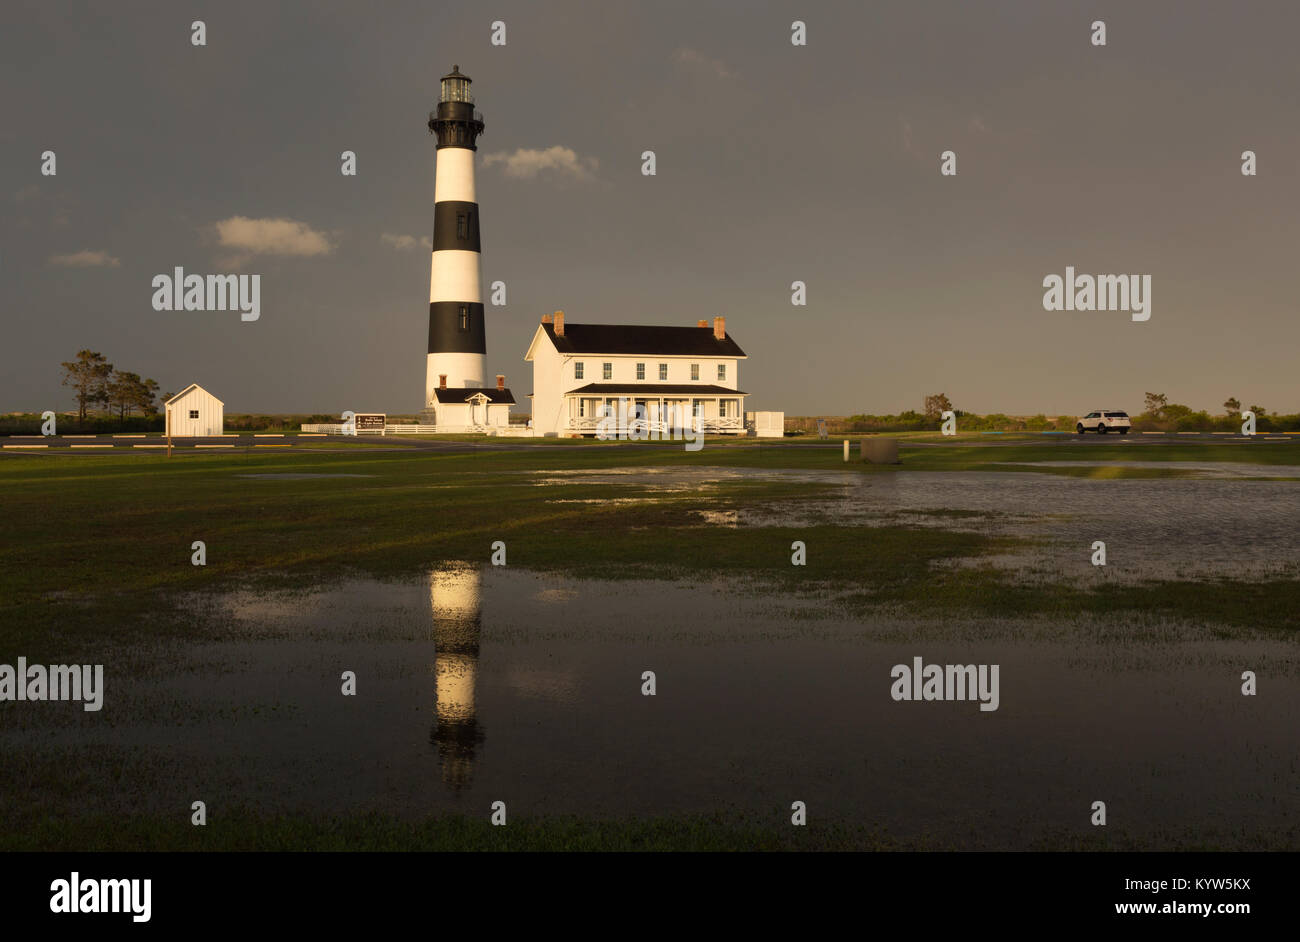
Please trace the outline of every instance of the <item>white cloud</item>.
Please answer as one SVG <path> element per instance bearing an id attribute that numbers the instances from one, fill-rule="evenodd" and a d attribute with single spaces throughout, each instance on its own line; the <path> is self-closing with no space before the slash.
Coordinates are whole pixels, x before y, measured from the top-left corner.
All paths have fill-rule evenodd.
<path id="1" fill-rule="evenodd" d="M 75 253 L 60 255 L 53 255 L 49 257 L 48 262 L 52 266 L 73 268 L 120 267 L 120 260 L 103 251 L 97 250 L 83 250 Z"/>
<path id="2" fill-rule="evenodd" d="M 674 59 L 677 63 L 699 68 L 712 73 L 719 78 L 726 79 L 735 77 L 736 73 L 727 67 L 722 61 L 707 56 L 697 50 L 687 47 L 680 47 L 674 55 Z"/>
<path id="3" fill-rule="evenodd" d="M 333 248 L 327 236 L 304 223 L 289 219 L 257 219 L 241 216 L 235 216 L 215 223 L 219 244 L 243 254 L 285 255 L 307 257 L 328 254 Z"/>
<path id="4" fill-rule="evenodd" d="M 406 251 L 413 250 L 418 247 L 422 247 L 428 250 L 432 251 L 432 240 L 428 237 L 417 238 L 413 236 L 403 234 L 383 233 L 380 240 L 387 245 L 400 251 Z"/>
<path id="5" fill-rule="evenodd" d="M 578 180 L 588 180 L 593 178 L 598 162 L 596 158 L 581 158 L 570 148 L 556 145 L 545 149 L 520 148 L 511 153 L 498 153 L 486 155 L 483 160 L 484 167 L 502 163 L 507 176 L 522 179 L 533 179 L 544 171 L 551 172 L 556 176 Z"/>

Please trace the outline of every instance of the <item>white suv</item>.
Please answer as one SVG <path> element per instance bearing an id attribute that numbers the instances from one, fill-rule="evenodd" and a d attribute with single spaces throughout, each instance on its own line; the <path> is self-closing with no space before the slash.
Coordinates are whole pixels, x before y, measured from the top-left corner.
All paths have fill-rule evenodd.
<path id="1" fill-rule="evenodd" d="M 1126 412 L 1110 410 L 1096 410 L 1079 419 L 1076 428 L 1077 433 L 1081 435 L 1088 431 L 1095 431 L 1100 434 L 1105 434 L 1110 431 L 1115 431 L 1119 434 L 1123 435 L 1129 432 L 1131 425 L 1130 418 Z"/>

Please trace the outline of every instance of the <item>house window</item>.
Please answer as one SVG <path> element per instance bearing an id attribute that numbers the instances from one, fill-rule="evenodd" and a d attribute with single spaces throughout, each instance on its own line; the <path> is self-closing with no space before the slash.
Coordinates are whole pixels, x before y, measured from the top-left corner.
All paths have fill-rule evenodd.
<path id="1" fill-rule="evenodd" d="M 462 331 L 469 331 L 469 321 L 470 315 L 468 306 L 462 305 L 459 309 L 459 329 Z"/>
<path id="2" fill-rule="evenodd" d="M 584 363 L 580 361 L 574 363 L 574 379 L 580 380 L 584 378 Z"/>
<path id="3" fill-rule="evenodd" d="M 579 417 L 585 417 L 585 400 L 580 398 L 578 402 L 579 406 Z"/>
<path id="4" fill-rule="evenodd" d="M 702 401 L 698 399 L 694 399 L 692 402 L 692 418 L 699 418 L 701 414 Z"/>
<path id="5" fill-rule="evenodd" d="M 636 378 L 639 382 L 645 380 L 645 363 L 636 363 Z"/>
<path id="6" fill-rule="evenodd" d="M 604 380 L 608 380 L 612 379 L 612 363 L 608 362 L 603 363 L 602 374 Z"/>
<path id="7" fill-rule="evenodd" d="M 457 213 L 457 239 L 464 240 L 468 238 L 469 218 L 469 213 Z"/>
<path id="8" fill-rule="evenodd" d="M 717 369 L 717 379 L 720 381 L 725 381 L 726 377 L 726 368 L 725 364 L 718 364 Z"/>
<path id="9" fill-rule="evenodd" d="M 660 381 L 666 381 L 668 378 L 668 363 L 660 363 L 658 367 L 658 376 Z"/>
<path id="10" fill-rule="evenodd" d="M 191 409 L 188 413 L 190 419 L 199 419 L 199 410 Z"/>
<path id="11" fill-rule="evenodd" d="M 692 381 L 698 381 L 700 377 L 700 369 L 698 363 L 692 363 L 690 369 L 690 377 Z"/>

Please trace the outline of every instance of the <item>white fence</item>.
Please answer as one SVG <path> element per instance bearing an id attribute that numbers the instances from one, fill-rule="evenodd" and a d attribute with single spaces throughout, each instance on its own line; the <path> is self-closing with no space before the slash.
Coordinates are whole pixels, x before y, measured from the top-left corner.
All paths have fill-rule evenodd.
<path id="1" fill-rule="evenodd" d="M 332 435 L 423 435 L 438 434 L 437 426 L 414 424 L 388 424 L 381 430 L 345 430 L 343 424 L 303 424 L 300 429 L 304 433 L 310 433 Z M 481 433 L 489 436 L 510 437 L 534 437 L 532 428 L 520 425 L 492 426 L 477 428 L 457 428 L 453 430 L 458 433 Z"/>

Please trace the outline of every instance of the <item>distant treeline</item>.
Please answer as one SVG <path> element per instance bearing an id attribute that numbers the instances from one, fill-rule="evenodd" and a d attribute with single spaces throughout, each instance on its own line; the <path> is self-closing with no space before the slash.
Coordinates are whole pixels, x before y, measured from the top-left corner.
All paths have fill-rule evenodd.
<path id="1" fill-rule="evenodd" d="M 910 410 L 894 415 L 808 416 L 786 416 L 785 423 L 786 434 L 817 434 L 818 419 L 825 419 L 828 434 L 858 434 L 939 431 L 943 420 Z M 1159 411 L 1131 415 L 1132 426 L 1137 431 L 1169 431 L 1240 432 L 1242 425 L 1240 413 L 1213 415 L 1204 410 L 1196 411 L 1178 404 L 1171 404 Z M 981 431 L 1052 431 L 1073 432 L 1078 420 L 1077 416 L 1010 416 L 1000 413 L 981 415 L 955 410 L 958 432 Z M 1300 414 L 1276 415 L 1255 408 L 1256 432 L 1300 432 Z"/>
<path id="2" fill-rule="evenodd" d="M 957 432 L 984 431 L 1075 432 L 1079 417 L 1066 415 L 1050 418 L 1042 414 L 1031 416 L 1011 416 L 999 413 L 982 415 L 955 409 L 946 393 L 923 396 L 923 412 L 910 410 L 891 415 L 811 416 L 786 416 L 785 431 L 787 435 L 816 434 L 819 420 L 824 421 L 829 434 L 860 434 L 935 431 L 941 431 L 944 412 L 951 411 L 957 419 Z M 1254 413 L 1256 432 L 1300 431 L 1300 414 L 1271 414 L 1259 404 L 1246 407 L 1235 396 L 1225 399 L 1222 413 L 1212 414 L 1205 410 L 1195 411 L 1189 406 L 1169 402 L 1166 394 L 1147 392 L 1144 398 L 1144 412 L 1129 415 L 1135 431 L 1176 431 L 1229 432 L 1242 430 L 1242 410 Z"/>
<path id="3" fill-rule="evenodd" d="M 816 434 L 819 420 L 825 419 L 828 434 L 863 434 L 932 431 L 937 432 L 941 430 L 942 418 L 909 410 L 898 414 L 882 415 L 863 414 L 848 416 L 786 416 L 785 421 L 786 434 Z M 957 420 L 958 431 L 1045 431 L 1074 429 L 1077 417 L 1069 416 L 1049 418 L 1044 415 L 1021 417 L 999 414 L 980 415 L 953 410 Z"/>

